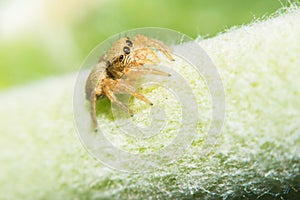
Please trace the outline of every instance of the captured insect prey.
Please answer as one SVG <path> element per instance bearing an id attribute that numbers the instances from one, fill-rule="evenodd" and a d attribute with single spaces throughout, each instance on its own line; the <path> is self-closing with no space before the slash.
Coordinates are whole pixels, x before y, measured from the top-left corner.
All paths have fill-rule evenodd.
<path id="1" fill-rule="evenodd" d="M 127 93 L 145 102 L 146 104 L 153 105 L 150 100 L 149 100 L 141 94 L 139 94 L 129 82 L 123 81 L 130 73 L 134 73 L 137 76 L 148 74 L 154 74 L 164 76 L 169 76 L 168 73 L 154 69 L 144 67 L 145 64 L 155 65 L 161 61 L 153 50 L 157 50 L 163 53 L 170 61 L 175 61 L 170 53 L 171 49 L 162 42 L 142 35 L 135 35 L 132 40 L 128 37 L 122 38 L 114 43 L 109 50 L 106 55 L 104 55 L 90 73 L 87 79 L 85 88 L 86 98 L 90 103 L 90 113 L 95 131 L 97 131 L 96 108 L 96 101 L 102 98 L 107 97 L 112 102 L 133 116 L 133 112 L 125 105 L 116 98 L 115 93 Z"/>

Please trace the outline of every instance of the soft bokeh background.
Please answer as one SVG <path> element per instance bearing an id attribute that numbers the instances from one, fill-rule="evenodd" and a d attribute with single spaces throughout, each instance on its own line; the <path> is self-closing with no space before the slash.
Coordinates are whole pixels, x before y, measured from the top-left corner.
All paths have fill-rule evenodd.
<path id="1" fill-rule="evenodd" d="M 49 76 L 53 76 L 78 70 L 82 62 L 92 48 L 108 37 L 122 31 L 139 27 L 158 26 L 177 30 L 195 38 L 199 36 L 204 37 L 210 37 L 235 25 L 247 24 L 255 19 L 270 15 L 286 3 L 278 0 L 191 0 L 187 1 L 175 0 L 154 0 L 150 1 L 140 0 L 100 0 L 96 1 L 74 0 L 1 0 L 0 5 L 0 91 L 16 85 L 20 85 Z"/>

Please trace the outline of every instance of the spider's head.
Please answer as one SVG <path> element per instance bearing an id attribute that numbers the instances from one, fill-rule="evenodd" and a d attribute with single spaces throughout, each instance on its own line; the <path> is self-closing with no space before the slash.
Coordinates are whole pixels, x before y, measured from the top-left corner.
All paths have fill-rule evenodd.
<path id="1" fill-rule="evenodd" d="M 127 64 L 130 62 L 130 55 L 132 51 L 133 46 L 133 42 L 131 41 L 129 37 L 125 37 L 123 38 L 122 38 L 113 44 L 111 48 L 107 54 L 106 55 L 105 60 L 109 60 L 111 65 L 112 64 L 118 63 L 126 65 Z"/>

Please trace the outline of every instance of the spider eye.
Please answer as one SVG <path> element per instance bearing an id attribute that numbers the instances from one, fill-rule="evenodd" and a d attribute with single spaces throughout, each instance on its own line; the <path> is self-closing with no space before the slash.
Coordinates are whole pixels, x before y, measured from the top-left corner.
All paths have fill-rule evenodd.
<path id="1" fill-rule="evenodd" d="M 133 44 L 131 40 L 127 39 L 126 42 L 126 44 L 130 47 L 132 47 Z"/>
<path id="2" fill-rule="evenodd" d="M 106 63 L 106 67 L 110 66 L 111 62 L 110 64 L 110 61 L 107 61 Z"/>
<path id="3" fill-rule="evenodd" d="M 123 55 L 120 55 L 119 60 L 122 61 L 124 57 Z"/>
<path id="4" fill-rule="evenodd" d="M 126 46 L 123 48 L 123 51 L 127 54 L 131 53 L 130 52 L 130 48 Z"/>

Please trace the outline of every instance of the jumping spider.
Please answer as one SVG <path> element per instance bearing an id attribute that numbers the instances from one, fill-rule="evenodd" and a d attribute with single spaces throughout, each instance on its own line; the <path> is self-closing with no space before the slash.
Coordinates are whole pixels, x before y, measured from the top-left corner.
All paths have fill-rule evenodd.
<path id="1" fill-rule="evenodd" d="M 96 107 L 96 101 L 106 96 L 111 102 L 117 105 L 127 112 L 132 116 L 133 114 L 131 110 L 116 98 L 115 93 L 127 93 L 141 100 L 150 105 L 154 105 L 149 100 L 142 95 L 138 93 L 129 81 L 123 81 L 131 76 L 131 81 L 137 77 L 144 74 L 155 74 L 164 76 L 168 76 L 170 74 L 150 68 L 145 68 L 143 64 L 157 64 L 159 60 L 158 56 L 149 48 L 160 50 L 170 61 L 174 60 L 170 53 L 170 48 L 158 40 L 149 38 L 142 35 L 135 35 L 132 41 L 129 37 L 122 38 L 113 44 L 109 51 L 100 60 L 90 73 L 86 82 L 85 90 L 86 94 L 86 98 L 90 103 L 91 108 L 90 112 L 94 128 L 97 132 Z"/>

